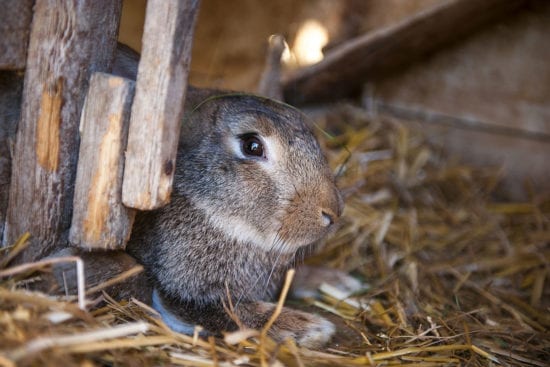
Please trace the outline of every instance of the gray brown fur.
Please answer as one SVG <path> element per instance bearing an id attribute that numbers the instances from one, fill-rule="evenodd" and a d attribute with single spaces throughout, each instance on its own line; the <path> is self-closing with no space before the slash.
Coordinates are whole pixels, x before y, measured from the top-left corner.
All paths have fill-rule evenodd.
<path id="1" fill-rule="evenodd" d="M 175 183 L 170 205 L 157 210 L 137 214 L 127 252 L 145 267 L 149 284 L 136 283 L 128 286 L 148 301 L 153 286 L 168 310 L 183 322 L 201 325 L 213 333 L 236 329 L 237 325 L 226 312 L 229 293 L 235 315 L 245 327 L 260 329 L 274 311 L 274 304 L 268 302 L 275 300 L 287 269 L 296 266 L 321 238 L 331 231 L 342 210 L 342 201 L 327 162 L 303 115 L 295 109 L 277 102 L 259 97 L 190 88 L 186 103 L 186 118 L 183 122 L 176 166 Z M 289 336 L 304 346 L 316 347 L 327 341 L 334 332 L 334 326 L 323 318 L 285 307 L 269 334 L 279 341 Z M 126 255 L 118 253 L 115 260 L 109 252 L 91 255 L 72 249 L 71 254 L 78 252 L 85 260 L 89 280 L 103 281 L 119 267 L 105 265 Z M 268 142 L 267 160 L 248 159 L 236 151 L 235 138 L 246 133 L 255 133 Z M 134 77 L 138 58 L 128 49 L 119 50 L 112 73 L 129 77 Z M 128 291 L 117 289 L 117 294 L 126 296 Z M 53 256 L 67 254 L 65 248 Z M 130 258 L 127 267 L 135 262 Z"/>
<path id="2" fill-rule="evenodd" d="M 227 94 L 217 91 L 190 90 L 186 105 L 187 117 L 182 128 L 176 168 L 175 184 L 170 204 L 157 211 L 138 213 L 127 251 L 145 266 L 167 307 L 185 322 L 199 324 L 213 332 L 236 328 L 222 305 L 229 305 L 227 294 L 231 295 L 236 315 L 246 327 L 261 328 L 273 310 L 273 304 L 258 302 L 275 299 L 286 270 L 295 266 L 306 251 L 331 230 L 333 225 L 323 225 L 323 211 L 335 221 L 341 213 L 342 202 L 333 177 L 319 146 L 300 112 L 280 103 L 254 96 Z M 262 137 L 271 137 L 281 145 L 277 167 L 271 172 L 266 172 L 260 161 L 236 156 L 227 141 L 246 133 L 256 133 Z M 293 336 L 306 345 L 313 338 L 308 331 L 321 328 L 326 334 L 327 322 L 317 317 L 286 308 L 274 327 L 274 337 Z M 247 224 L 260 234 L 278 234 L 272 243 L 256 243 L 236 238 L 211 224 L 231 218 Z"/>

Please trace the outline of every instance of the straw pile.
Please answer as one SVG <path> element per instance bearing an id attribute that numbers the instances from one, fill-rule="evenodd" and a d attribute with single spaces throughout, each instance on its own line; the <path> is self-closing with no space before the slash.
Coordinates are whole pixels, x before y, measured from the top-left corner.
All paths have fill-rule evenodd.
<path id="1" fill-rule="evenodd" d="M 550 302 L 548 281 L 550 258 L 550 199 L 533 193 L 530 200 L 522 203 L 496 202 L 490 198 L 499 178 L 496 172 L 469 167 L 451 162 L 438 150 L 397 121 L 365 118 L 360 111 L 347 107 L 332 111 L 327 117 L 327 130 L 337 133 L 335 139 L 323 139 L 347 202 L 342 226 L 311 261 L 343 269 L 364 281 L 365 289 L 349 299 L 328 284 L 320 289 L 321 298 L 298 306 L 322 313 L 338 324 L 339 331 L 334 341 L 322 351 L 305 350 L 289 342 L 277 345 L 262 334 L 246 331 L 226 335 L 224 339 L 206 339 L 176 334 L 167 329 L 150 308 L 134 300 L 116 302 L 103 293 L 91 303 L 100 305 L 88 311 L 81 310 L 75 302 L 24 290 L 35 276 L 28 268 L 0 272 L 0 329 L 0 366 L 77 366 L 114 365 L 143 366 L 167 364 L 188 366 L 271 365 L 303 366 L 308 365 L 352 366 L 357 365 L 399 366 L 546 366 L 550 358 Z"/>

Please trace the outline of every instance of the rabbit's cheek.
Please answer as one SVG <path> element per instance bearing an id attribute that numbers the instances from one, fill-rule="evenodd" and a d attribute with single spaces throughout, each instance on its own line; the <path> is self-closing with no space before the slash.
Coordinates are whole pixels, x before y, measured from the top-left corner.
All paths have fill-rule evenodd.
<path id="1" fill-rule="evenodd" d="M 318 177 L 310 182 L 316 182 L 315 186 L 310 185 L 296 188 L 293 196 L 286 208 L 286 212 L 282 219 L 280 235 L 283 240 L 298 247 L 308 245 L 319 240 L 332 231 L 342 212 L 343 208 L 343 202 L 340 193 L 330 178 L 322 177 Z"/>

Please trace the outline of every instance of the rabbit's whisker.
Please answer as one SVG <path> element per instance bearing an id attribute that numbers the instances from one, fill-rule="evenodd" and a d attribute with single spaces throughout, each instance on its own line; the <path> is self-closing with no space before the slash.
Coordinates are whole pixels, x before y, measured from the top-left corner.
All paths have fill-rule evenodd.
<path id="1" fill-rule="evenodd" d="M 264 287 L 267 290 L 270 283 L 270 281 L 275 269 L 277 268 L 281 254 L 282 253 L 279 253 L 275 260 L 275 261 L 273 264 L 269 274 L 265 282 Z M 269 290 L 268 291 L 269 293 Z"/>
<path id="2" fill-rule="evenodd" d="M 295 195 L 303 204 L 304 200 L 299 191 L 296 187 L 296 186 L 293 182 L 293 186 L 295 193 Z"/>

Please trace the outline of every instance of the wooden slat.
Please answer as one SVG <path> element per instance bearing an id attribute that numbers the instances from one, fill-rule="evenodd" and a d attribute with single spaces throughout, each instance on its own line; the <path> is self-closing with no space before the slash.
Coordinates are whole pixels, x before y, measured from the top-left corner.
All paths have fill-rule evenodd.
<path id="1" fill-rule="evenodd" d="M 33 0 L 3 0 L 1 4 L 0 19 L 0 70 L 19 70 L 24 69 L 26 62 L 26 56 L 32 16 L 32 12 Z"/>
<path id="2" fill-rule="evenodd" d="M 96 248 L 103 249 L 123 249 L 130 235 L 135 211 L 122 205 L 122 182 L 124 158 L 124 151 L 126 147 L 131 103 L 134 93 L 134 81 L 102 73 L 94 73 L 90 81 L 89 89 L 83 109 L 81 123 L 81 139 L 73 205 L 73 216 L 69 239 L 71 244 L 88 249 Z"/>
<path id="3" fill-rule="evenodd" d="M 199 0 L 148 0 L 147 7 L 141 59 L 139 64 L 135 96 L 132 108 L 123 186 L 123 201 L 125 205 L 142 210 L 153 209 L 168 203 L 171 194 L 180 126 L 183 115 L 183 110 L 195 20 L 198 12 Z"/>
<path id="4" fill-rule="evenodd" d="M 379 78 L 417 60 L 428 53 L 462 38 L 480 27 L 521 6 L 526 0 L 446 0 L 431 8 L 414 15 L 396 24 L 359 37 L 331 50 L 321 62 L 298 70 L 284 78 L 284 96 L 286 101 L 296 104 L 329 100 L 347 96 L 358 91 L 365 82 Z"/>
<path id="5" fill-rule="evenodd" d="M 6 212 L 8 204 L 8 200 L 11 175 L 11 151 L 13 147 L 17 125 L 20 115 L 20 110 L 23 81 L 23 76 L 20 72 L 10 71 L 0 71 L 0 242 L 3 236 Z"/>
<path id="6" fill-rule="evenodd" d="M 10 243 L 23 233 L 29 231 L 33 237 L 31 245 L 17 261 L 30 261 L 42 257 L 56 247 L 62 245 L 67 236 L 70 222 L 78 146 L 78 125 L 90 74 L 95 70 L 108 70 L 116 44 L 116 39 L 121 7 L 120 1 L 104 0 L 77 0 L 73 1 L 55 0 L 36 0 L 30 37 L 21 113 L 12 165 L 12 175 L 4 241 Z"/>
<path id="7" fill-rule="evenodd" d="M 258 84 L 257 93 L 259 95 L 278 100 L 282 100 L 281 71 L 281 59 L 285 46 L 285 41 L 283 36 L 277 34 L 270 37 L 268 41 L 268 49 L 263 71 L 260 80 Z"/>

